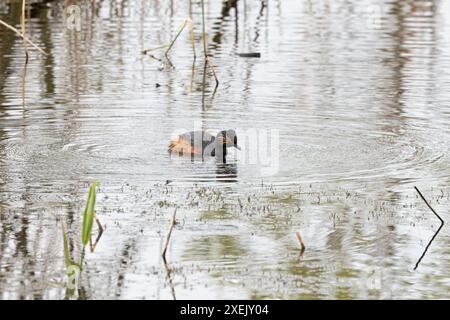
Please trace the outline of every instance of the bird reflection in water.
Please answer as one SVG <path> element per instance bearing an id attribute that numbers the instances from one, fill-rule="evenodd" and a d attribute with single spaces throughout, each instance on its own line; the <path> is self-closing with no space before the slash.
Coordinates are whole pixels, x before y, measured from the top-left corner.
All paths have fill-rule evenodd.
<path id="1" fill-rule="evenodd" d="M 216 162 L 216 177 L 218 181 L 223 182 L 231 183 L 233 182 L 237 182 L 237 177 L 238 173 L 236 160 L 232 162 Z"/>

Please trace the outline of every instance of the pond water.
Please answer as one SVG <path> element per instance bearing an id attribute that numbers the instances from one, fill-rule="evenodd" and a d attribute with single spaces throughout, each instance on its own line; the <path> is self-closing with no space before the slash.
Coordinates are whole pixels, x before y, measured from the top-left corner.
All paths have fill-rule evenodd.
<path id="1" fill-rule="evenodd" d="M 61 225 L 65 224 L 75 255 L 88 186 L 94 179 L 99 183 L 96 214 L 106 228 L 94 252 L 87 252 L 77 297 L 81 299 L 304 299 L 351 299 L 450 298 L 450 237 L 445 224 L 415 271 L 414 266 L 440 223 L 413 189 L 416 185 L 443 219 L 449 222 L 450 194 L 450 2 L 444 1 L 238 1 L 210 1 L 205 2 L 208 50 L 220 83 L 215 93 L 211 69 L 204 73 L 200 1 L 95 1 L 31 1 L 27 29 L 29 37 L 49 54 L 45 56 L 32 49 L 27 67 L 21 38 L 0 25 L 0 299 L 60 299 L 68 297 Z M 244 150 L 231 150 L 227 164 L 170 157 L 166 150 L 173 134 L 198 129 L 214 131 L 235 128 Z M 194 65 L 189 30 L 183 31 L 169 54 L 173 67 L 164 59 L 164 49 L 143 56 L 142 50 L 169 43 L 187 17 L 193 19 L 197 58 Z M 20 29 L 21 1 L 1 1 L 0 19 Z M 164 265 L 161 252 L 175 207 L 178 215 Z M 73 4 L 80 9 L 80 30 L 69 28 L 66 8 Z M 266 139 L 272 148 L 250 162 L 248 152 Z M 295 234 L 299 230 L 307 249 L 301 254 Z M 238 56 L 252 51 L 262 54 L 259 58 Z"/>

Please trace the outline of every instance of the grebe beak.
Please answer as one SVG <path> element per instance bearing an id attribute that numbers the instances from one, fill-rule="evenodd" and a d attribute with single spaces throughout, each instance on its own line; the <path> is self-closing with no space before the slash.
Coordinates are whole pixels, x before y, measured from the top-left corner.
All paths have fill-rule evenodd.
<path id="1" fill-rule="evenodd" d="M 239 145 L 235 145 L 236 149 L 241 150 L 241 147 Z"/>

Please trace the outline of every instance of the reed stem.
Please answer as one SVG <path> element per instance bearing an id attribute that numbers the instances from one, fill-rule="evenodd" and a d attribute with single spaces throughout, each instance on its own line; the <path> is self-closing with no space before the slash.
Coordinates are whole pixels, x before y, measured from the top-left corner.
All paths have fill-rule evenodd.
<path id="1" fill-rule="evenodd" d="M 186 19 L 181 26 L 178 31 L 174 39 L 173 39 L 165 53 L 165 55 L 170 64 L 172 64 L 168 56 L 168 52 L 170 51 L 173 46 L 175 42 L 186 26 L 187 25 L 189 25 L 191 39 L 192 49 L 193 47 L 194 63 L 196 59 L 195 42 L 194 33 L 193 24 L 191 20 L 190 19 Z"/>
<path id="2" fill-rule="evenodd" d="M 143 54 L 146 54 L 152 51 L 154 51 L 159 49 L 168 48 L 165 52 L 165 56 L 168 61 L 169 61 L 170 65 L 173 65 L 168 56 L 169 51 L 171 50 L 174 44 L 186 26 L 189 26 L 190 31 L 191 43 L 193 51 L 193 60 L 195 64 L 196 58 L 195 42 L 194 31 L 194 26 L 192 20 L 188 18 L 188 19 L 184 20 L 177 33 L 175 37 L 171 42 L 170 44 L 163 45 L 152 48 L 149 48 L 142 51 Z"/>
<path id="3" fill-rule="evenodd" d="M 208 55 L 206 37 L 206 28 L 205 17 L 204 0 L 201 0 L 202 23 L 202 29 L 203 47 L 204 51 L 205 63 L 209 66 L 211 70 L 216 83 L 215 89 L 214 90 L 214 94 L 219 84 L 219 83 L 214 67 L 210 58 Z"/>
<path id="4" fill-rule="evenodd" d="M 296 237 L 300 247 L 301 251 L 302 254 L 304 252 L 306 248 L 300 233 L 298 230 L 296 233 Z"/>
<path id="5" fill-rule="evenodd" d="M 173 230 L 174 227 L 176 222 L 176 213 L 177 209 L 175 209 L 173 215 L 171 222 L 166 240 L 164 244 L 162 255 L 164 262 L 166 262 L 166 254 L 169 244 Z"/>
<path id="6" fill-rule="evenodd" d="M 417 269 L 419 265 L 429 248 L 431 244 L 438 234 L 444 225 L 444 221 L 431 206 L 419 190 L 415 185 L 414 188 L 428 207 L 433 213 L 440 221 L 441 222 L 440 226 L 435 233 L 428 243 L 426 247 L 418 261 L 417 261 L 415 266 L 414 269 L 415 270 Z"/>
<path id="7" fill-rule="evenodd" d="M 36 49 L 44 55 L 47 55 L 47 53 L 43 50 L 40 48 L 24 35 L 19 31 L 15 28 L 0 19 L 0 24 L 14 32 L 19 36 L 25 41 L 30 44 Z"/>
<path id="8" fill-rule="evenodd" d="M 26 0 L 23 0 L 22 3 L 21 22 L 21 32 L 22 36 L 25 36 L 26 30 L 26 18 L 25 14 L 26 4 Z M 27 42 L 23 39 L 24 45 L 26 61 L 25 59 L 25 66 L 28 62 L 29 58 L 28 50 L 28 46 Z"/>

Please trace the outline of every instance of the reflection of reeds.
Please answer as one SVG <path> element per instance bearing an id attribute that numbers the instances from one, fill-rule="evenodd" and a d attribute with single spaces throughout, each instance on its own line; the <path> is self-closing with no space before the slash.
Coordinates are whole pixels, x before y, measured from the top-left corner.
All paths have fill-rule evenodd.
<path id="1" fill-rule="evenodd" d="M 210 67 L 216 82 L 215 90 L 216 90 L 219 84 L 219 83 L 214 67 L 210 58 L 208 55 L 207 49 L 206 32 L 205 14 L 204 5 L 204 0 L 201 0 L 202 14 L 202 29 L 203 47 L 204 51 L 205 63 L 206 64 Z"/>
<path id="2" fill-rule="evenodd" d="M 21 21 L 21 32 L 22 36 L 25 36 L 26 28 L 26 21 L 25 12 L 26 4 L 26 0 L 23 0 L 22 2 Z M 28 46 L 27 42 L 23 39 L 25 52 L 25 58 L 26 56 L 25 64 L 29 63 L 28 62 L 29 57 L 28 52 Z"/>
<path id="3" fill-rule="evenodd" d="M 163 258 L 164 266 L 166 271 L 168 283 L 171 290 L 171 293 L 174 300 L 176 300 L 175 288 L 173 283 L 172 276 L 172 271 L 169 267 L 166 260 L 164 259 Z"/>
<path id="4" fill-rule="evenodd" d="M 25 109 L 25 97 L 26 89 L 25 91 L 26 85 L 26 79 L 27 71 L 28 57 L 28 53 L 26 53 L 26 62 L 25 60 L 22 76 L 22 96 L 22 105 Z"/>

